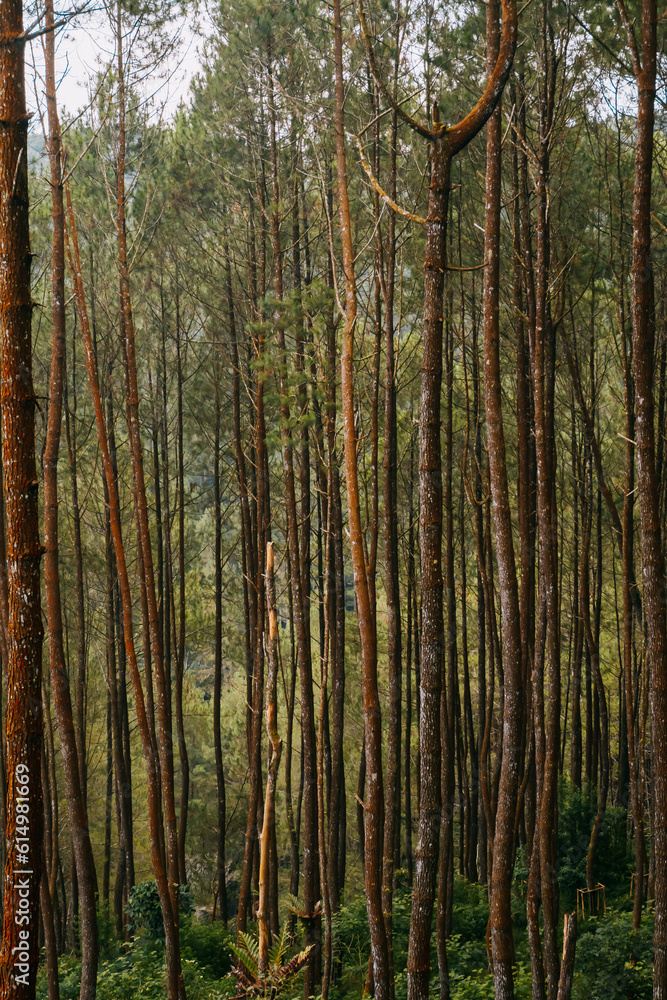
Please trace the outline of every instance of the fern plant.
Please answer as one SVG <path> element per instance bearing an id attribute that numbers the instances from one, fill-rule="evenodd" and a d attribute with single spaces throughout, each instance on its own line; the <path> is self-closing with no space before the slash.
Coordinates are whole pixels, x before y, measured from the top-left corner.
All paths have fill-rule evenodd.
<path id="1" fill-rule="evenodd" d="M 259 943 L 257 934 L 241 933 L 237 944 L 230 942 L 228 947 L 239 964 L 232 967 L 231 975 L 236 979 L 237 991 L 232 1000 L 244 1000 L 249 997 L 264 997 L 273 999 L 286 988 L 307 962 L 312 945 L 285 961 L 285 957 L 290 941 L 286 926 L 269 951 L 268 969 L 265 976 L 260 977 L 258 968 L 259 952 Z"/>

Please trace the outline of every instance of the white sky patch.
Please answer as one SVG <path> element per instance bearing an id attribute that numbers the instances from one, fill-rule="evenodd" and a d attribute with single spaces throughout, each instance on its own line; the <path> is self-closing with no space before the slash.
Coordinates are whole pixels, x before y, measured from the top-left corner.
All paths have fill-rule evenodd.
<path id="1" fill-rule="evenodd" d="M 57 88 L 60 114 L 64 124 L 89 106 L 97 88 L 99 76 L 115 58 L 114 37 L 106 10 L 96 10 L 80 16 L 57 31 L 56 57 Z M 190 99 L 190 83 L 200 68 L 205 37 L 212 30 L 205 16 L 200 24 L 194 24 L 191 17 L 179 17 L 169 22 L 166 32 L 171 45 L 163 57 L 136 76 L 134 84 L 142 97 L 149 100 L 157 116 L 171 118 L 182 103 L 188 104 Z M 43 38 L 36 38 L 26 50 L 26 81 L 28 110 L 34 113 L 32 131 L 41 132 L 38 101 L 45 113 Z"/>

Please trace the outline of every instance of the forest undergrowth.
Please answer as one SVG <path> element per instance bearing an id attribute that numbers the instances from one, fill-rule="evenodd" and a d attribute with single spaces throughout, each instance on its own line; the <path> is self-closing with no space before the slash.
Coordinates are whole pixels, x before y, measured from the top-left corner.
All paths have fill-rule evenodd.
<path id="1" fill-rule="evenodd" d="M 599 849 L 599 881 L 605 886 L 605 911 L 592 916 L 588 904 L 579 925 L 572 1000 L 604 1000 L 614 997 L 630 1000 L 648 1000 L 652 995 L 653 914 L 649 903 L 639 930 L 632 927 L 633 898 L 630 886 L 633 865 L 626 834 L 627 812 L 616 806 L 607 811 Z M 97 996 L 103 1000 L 163 1000 L 165 987 L 164 940 L 159 900 L 153 881 L 137 884 L 128 908 L 132 940 L 119 947 L 108 915 L 100 914 L 100 966 Z M 239 991 L 231 969 L 236 960 L 235 929 L 220 922 L 210 924 L 210 907 L 198 907 L 191 893 L 181 893 L 181 947 L 186 988 L 191 1000 L 230 1000 Z M 454 880 L 453 931 L 448 940 L 451 1000 L 494 1000 L 494 987 L 487 952 L 489 909 L 487 886 L 467 881 L 457 873 Z M 353 888 L 363 876 L 358 861 L 349 863 L 347 895 L 334 919 L 335 975 L 330 994 L 332 1000 L 350 1000 L 364 996 L 370 947 L 365 897 Z M 578 790 L 563 781 L 560 788 L 559 877 L 561 912 L 576 909 L 576 890 L 585 886 L 585 860 L 595 803 L 589 789 Z M 526 924 L 525 900 L 528 871 L 524 849 L 519 849 L 514 873 L 512 915 L 515 954 L 514 983 L 516 1000 L 531 1000 L 532 980 Z M 407 998 L 406 966 L 411 903 L 408 871 L 397 870 L 393 917 L 396 1000 Z M 79 1000 L 81 962 L 72 955 L 60 959 L 60 1000 Z M 302 975 L 296 975 L 280 993 L 284 1000 L 300 1000 L 303 996 Z M 303 947 L 303 932 L 297 925 L 285 948 L 291 955 Z M 48 1000 L 46 971 L 43 967 L 38 982 L 37 1000 Z M 289 881 L 283 868 L 280 880 L 281 899 L 289 899 Z M 434 974 L 429 993 L 434 1000 L 439 996 L 439 982 Z M 437 969 L 435 921 L 432 938 L 432 968 Z M 280 921 L 286 927 L 292 912 L 286 902 Z M 256 925 L 250 923 L 249 940 L 256 936 Z"/>

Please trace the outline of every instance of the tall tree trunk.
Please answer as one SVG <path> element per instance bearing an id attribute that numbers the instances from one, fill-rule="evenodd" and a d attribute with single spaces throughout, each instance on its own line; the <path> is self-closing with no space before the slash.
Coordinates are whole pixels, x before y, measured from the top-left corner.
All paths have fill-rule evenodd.
<path id="1" fill-rule="evenodd" d="M 255 341 L 255 463 L 250 463 L 251 476 L 254 468 L 254 535 L 252 545 L 255 574 L 253 586 L 256 609 L 252 671 L 248 676 L 248 744 L 250 779 L 250 789 L 243 864 L 237 920 L 237 934 L 246 930 L 251 894 L 253 861 L 258 851 L 257 811 L 261 793 L 261 739 L 264 672 L 263 642 L 265 607 L 265 547 L 271 533 L 269 488 L 264 397 L 264 385 L 266 378 L 265 333 L 259 329 Z M 259 287 L 255 279 L 257 270 L 253 224 L 250 265 L 254 313 L 257 319 L 262 317 L 255 291 L 263 298 L 265 291 L 265 240 L 262 232 L 259 268 Z M 264 210 L 264 197 L 262 188 L 260 203 Z"/>
<path id="2" fill-rule="evenodd" d="M 307 999 L 314 990 L 316 971 L 319 967 L 319 919 L 315 911 L 320 895 L 319 855 L 317 837 L 317 756 L 309 618 L 310 605 L 305 592 L 302 571 L 302 552 L 299 541 L 296 494 L 287 379 L 287 360 L 284 323 L 278 306 L 274 318 L 280 356 L 280 402 L 286 501 L 287 533 L 300 680 L 304 779 L 303 888 L 303 908 L 309 918 L 306 925 L 305 945 L 314 945 L 311 959 L 304 971 L 304 995 Z M 269 63 L 268 67 L 272 171 L 274 212 L 272 218 L 272 232 L 275 278 L 275 297 L 279 304 L 283 298 L 282 253 L 279 208 L 280 196 L 276 136 L 276 117 L 270 46 L 269 38 Z"/>
<path id="3" fill-rule="evenodd" d="M 41 662 L 43 632 L 40 595 L 40 563 L 42 552 L 39 537 L 38 489 L 34 435 L 35 396 L 32 382 L 30 264 L 27 131 L 28 119 L 25 102 L 24 45 L 21 2 L 9 0 L 0 6 L 0 119 L 3 123 L 0 138 L 0 370 L 8 590 L 8 641 L 6 725 L 7 804 L 6 808 L 3 931 L 0 952 L 0 997 L 22 1000 L 34 997 L 39 950 L 38 935 L 38 913 L 42 858 L 43 817 L 40 774 L 42 741 Z"/>
<path id="4" fill-rule="evenodd" d="M 187 883 L 185 855 L 190 779 L 190 769 L 184 725 L 183 708 L 183 688 L 185 661 L 186 600 L 185 587 L 185 496 L 184 451 L 183 386 L 180 318 L 180 300 L 178 282 L 178 271 L 176 271 L 176 326 L 177 382 L 178 472 L 178 512 L 179 534 L 178 559 L 179 573 L 178 632 L 175 644 L 176 657 L 175 668 L 175 694 L 174 703 L 176 719 L 178 747 L 181 772 L 181 789 L 178 832 L 178 856 L 179 878 L 182 884 Z"/>
<path id="5" fill-rule="evenodd" d="M 215 646 L 213 712 L 213 729 L 217 792 L 217 824 L 218 828 L 216 866 L 216 903 L 219 903 L 221 920 L 227 924 L 226 859 L 226 791 L 221 736 L 220 715 L 222 688 L 222 644 L 223 622 L 221 490 L 220 447 L 221 411 L 218 385 L 216 383 L 216 416 L 214 450 L 214 505 L 215 527 Z"/>
<path id="6" fill-rule="evenodd" d="M 420 521 L 422 592 L 420 746 L 420 816 L 408 958 L 408 998 L 414 1000 L 428 995 L 430 929 L 436 878 L 441 814 L 440 697 L 444 630 L 442 606 L 442 476 L 440 442 L 440 394 L 442 378 L 443 293 L 446 250 L 447 212 L 452 158 L 469 143 L 487 121 L 499 99 L 510 72 L 516 44 L 517 22 L 516 7 L 512 0 L 505 0 L 503 7 L 503 28 L 498 57 L 483 94 L 467 116 L 447 129 L 440 123 L 437 105 L 433 109 L 433 130 L 412 119 L 392 98 L 378 70 L 361 1 L 359 14 L 370 69 L 384 98 L 412 128 L 430 143 L 430 183 L 424 271 L 424 326 L 420 426 Z M 337 102 L 337 144 L 340 168 L 344 165 L 342 65 L 336 74 L 340 85 Z M 354 262 L 350 237 L 345 287 L 354 293 L 354 284 L 346 280 Z M 353 410 L 349 417 L 353 432 Z"/>
<path id="7" fill-rule="evenodd" d="M 139 417 L 139 395 L 134 324 L 131 299 L 129 266 L 127 252 L 125 175 L 126 169 L 126 103 L 122 11 L 119 3 L 116 9 L 116 36 L 119 116 L 118 131 L 116 220 L 120 298 L 124 348 L 126 359 L 128 430 L 138 529 L 143 570 L 141 576 L 145 585 L 151 653 L 154 666 L 158 701 L 158 740 L 159 768 L 164 814 L 165 848 L 172 927 L 167 937 L 167 963 L 171 989 L 181 991 L 180 950 L 178 935 L 179 913 L 179 894 L 178 835 L 176 817 L 170 708 L 170 695 L 164 667 L 162 637 L 159 632 L 159 619 L 154 577 L 151 536 L 144 476 L 143 455 Z"/>
<path id="8" fill-rule="evenodd" d="M 52 240 L 52 341 L 48 423 L 43 465 L 44 473 L 44 501 L 45 581 L 51 684 L 58 727 L 80 907 L 80 929 L 82 953 L 81 1000 L 95 998 L 99 949 L 98 943 L 96 902 L 97 882 L 84 791 L 85 732 L 83 726 L 83 689 L 77 691 L 78 746 L 64 649 L 60 584 L 58 531 L 58 457 L 60 448 L 66 343 L 64 218 L 63 185 L 63 155 L 56 95 L 54 16 L 52 1 L 47 0 L 45 18 L 46 34 L 46 76 L 49 131 L 48 144 L 51 179 L 53 235 Z M 77 584 L 81 568 L 80 543 L 77 549 Z M 79 653 L 84 650 L 84 636 L 78 635 Z M 77 586 L 77 598 L 83 596 Z M 77 626 L 82 629 L 80 614 Z"/>
<path id="9" fill-rule="evenodd" d="M 332 693 L 331 774 L 331 800 L 328 831 L 331 904 L 334 913 L 339 908 L 345 877 L 346 794 L 343 751 L 345 682 L 345 580 L 343 542 L 343 522 L 338 451 L 336 443 L 336 395 L 337 365 L 336 328 L 334 323 L 332 298 L 326 317 L 326 430 L 330 485 L 328 502 L 331 508 L 331 538 L 330 557 L 333 582 L 329 596 L 330 603 L 329 620 Z M 327 267 L 327 283 L 332 292 L 334 282 L 331 258 L 329 257 Z M 330 218 L 332 214 L 332 191 L 329 183 L 327 194 Z"/>
<path id="10" fill-rule="evenodd" d="M 484 375 L 486 424 L 492 506 L 502 614 L 504 690 L 502 694 L 503 708 L 502 757 L 495 823 L 491 885 L 490 912 L 494 983 L 496 1000 L 514 1000 L 513 975 L 514 952 L 511 912 L 511 890 L 514 865 L 514 827 L 522 746 L 522 696 L 523 668 L 521 634 L 521 617 L 513 540 L 502 405 L 499 312 L 501 179 L 501 107 L 499 103 L 487 123 L 486 193 L 484 295 Z M 499 0 L 491 0 L 487 7 L 487 68 L 490 73 L 497 57 Z"/>
<path id="11" fill-rule="evenodd" d="M 333 954 L 331 893 L 330 888 L 330 870 L 327 855 L 327 845 L 325 811 L 324 738 L 325 707 L 328 695 L 328 676 L 330 641 L 329 612 L 330 605 L 327 592 L 323 601 L 325 617 L 322 654 L 322 675 L 318 727 L 317 767 L 318 795 L 318 836 L 320 869 L 325 922 L 324 961 L 322 981 L 322 1000 L 328 1000 L 329 990 L 331 982 Z M 331 543 L 331 503 L 327 502 L 328 515 L 326 530 L 326 549 L 325 562 L 329 566 Z M 326 481 L 331 482 L 330 468 Z M 327 575 L 327 589 L 331 577 Z"/>
<path id="12" fill-rule="evenodd" d="M 258 975 L 262 978 L 267 976 L 270 940 L 269 923 L 269 862 L 271 843 L 275 825 L 275 800 L 277 785 L 277 777 L 282 751 L 282 743 L 277 729 L 278 634 L 275 591 L 273 542 L 268 541 L 266 551 L 266 600 L 268 633 L 267 637 L 266 722 L 269 739 L 269 755 L 263 825 L 260 843 L 260 861 L 258 923 L 259 934 Z"/>
<path id="13" fill-rule="evenodd" d="M 650 693 L 653 794 L 653 854 L 655 858 L 655 913 L 653 991 L 654 1000 L 663 1000 L 667 995 L 667 623 L 664 597 L 665 569 L 661 533 L 659 493 L 659 471 L 656 465 L 653 380 L 655 327 L 654 306 L 654 275 L 651 254 L 651 212 L 658 12 L 656 0 L 643 0 L 641 7 L 641 61 L 635 60 L 638 96 L 638 112 L 634 183 L 632 274 L 632 315 L 635 404 L 635 433 L 642 550 L 642 569 Z"/>
<path id="14" fill-rule="evenodd" d="M 548 693 L 539 830 L 542 906 L 544 926 L 544 956 L 549 1000 L 555 1000 L 558 988 L 559 960 L 557 939 L 558 887 L 556 876 L 557 786 L 557 764 L 560 748 L 560 651 L 555 496 L 555 466 L 553 398 L 555 374 L 554 333 L 551 316 L 549 285 L 550 276 L 549 161 L 552 142 L 555 93 L 555 53 L 549 20 L 550 0 L 544 0 L 542 12 L 542 73 L 537 160 L 536 291 L 535 321 L 531 344 L 537 474 L 537 496 L 540 567 L 540 597 L 544 626 L 544 641 L 536 651 L 536 657 L 546 664 Z M 538 676 L 535 683 L 542 684 L 542 679 Z"/>
<path id="15" fill-rule="evenodd" d="M 84 804 L 87 809 L 86 709 L 86 639 L 84 566 L 78 484 L 78 465 L 76 423 L 77 405 L 76 370 L 76 341 L 73 336 L 72 351 L 72 407 L 70 412 L 66 375 L 64 379 L 64 396 L 66 437 L 70 469 L 72 530 L 74 551 L 77 633 L 77 664 L 75 710 L 75 728 L 81 786 Z"/>
<path id="16" fill-rule="evenodd" d="M 572 704 L 570 770 L 570 780 L 576 787 L 581 788 L 582 778 L 581 768 L 582 762 L 581 711 L 581 665 L 583 642 L 583 628 L 580 618 L 579 551 L 579 497 L 581 492 L 574 405 L 572 405 L 572 444 L 573 512 L 574 522 L 573 539 L 574 543 L 573 556 L 573 590 L 572 611 L 574 634 L 574 639 L 571 669 L 573 679 L 572 686 Z"/>
<path id="17" fill-rule="evenodd" d="M 384 289 L 385 321 L 385 394 L 383 484 L 385 568 L 385 586 L 387 617 L 387 663 L 389 694 L 386 763 L 382 890 L 383 894 L 383 909 L 393 987 L 393 943 L 392 926 L 394 861 L 397 835 L 400 829 L 401 717 L 402 691 L 402 649 L 399 571 L 397 477 L 398 456 L 397 451 L 396 372 L 394 342 L 394 305 L 396 250 L 395 215 L 390 211 L 387 221 L 387 231 L 383 244 L 385 264 Z M 397 182 L 397 114 L 392 112 L 390 129 L 389 194 L 395 201 Z M 394 40 L 396 46 L 395 81 L 400 50 L 397 25 Z"/>
<path id="18" fill-rule="evenodd" d="M 167 988 L 168 1000 L 186 1000 L 181 968 L 177 921 L 174 915 L 170 879 L 165 867 L 163 853 L 162 820 L 160 810 L 160 775 L 134 643 L 131 591 L 121 530 L 120 508 L 99 386 L 99 381 L 84 292 L 75 218 L 67 188 L 69 232 L 71 242 L 69 263 L 75 284 L 75 295 L 81 326 L 100 449 L 109 503 L 110 524 L 122 601 L 124 643 L 135 697 L 135 706 L 147 772 L 148 813 L 152 864 L 160 899 L 166 942 Z"/>
<path id="19" fill-rule="evenodd" d="M 406 656 L 405 737 L 404 780 L 405 802 L 405 847 L 406 861 L 410 884 L 413 879 L 412 761 L 412 672 L 413 650 L 413 609 L 417 604 L 414 547 L 414 432 L 411 426 L 410 441 L 409 490 L 408 513 L 407 604 Z"/>
<path id="20" fill-rule="evenodd" d="M 377 683 L 377 654 L 374 611 L 365 561 L 359 493 L 354 393 L 354 336 L 357 313 L 357 298 L 354 267 L 354 255 L 348 190 L 345 139 L 342 29 L 340 0 L 334 0 L 334 47 L 336 102 L 335 124 L 340 226 L 343 250 L 343 265 L 345 280 L 345 309 L 341 367 L 341 389 L 349 527 L 361 647 L 366 769 L 366 796 L 364 804 L 364 875 L 367 909 L 370 931 L 374 993 L 377 1000 L 385 1000 L 390 996 L 388 947 L 382 907 L 381 876 L 382 852 L 383 778 L 381 734 L 381 715 Z"/>
<path id="21" fill-rule="evenodd" d="M 589 495 L 584 516 L 582 553 L 581 610 L 584 632 L 591 662 L 592 672 L 600 710 L 601 745 L 600 762 L 600 778 L 596 813 L 588 847 L 586 861 L 586 884 L 589 891 L 593 890 L 595 885 L 594 870 L 596 852 L 604 821 L 609 783 L 608 709 L 606 695 L 600 669 L 599 654 L 599 640 L 591 626 L 590 613 L 590 596 L 588 592 L 588 575 L 585 568 L 589 560 L 593 510 L 592 497 Z M 595 912 L 595 897 L 591 896 L 591 911 Z"/>
<path id="22" fill-rule="evenodd" d="M 637 748 L 636 734 L 638 730 L 637 723 L 634 673 L 633 666 L 633 635 L 634 617 L 631 589 L 634 578 L 634 524 L 635 456 L 634 382 L 632 368 L 631 344 L 624 347 L 625 368 L 626 445 L 625 450 L 626 478 L 623 509 L 623 607 L 624 621 L 623 664 L 626 719 L 626 731 L 635 849 L 635 886 L 633 906 L 633 925 L 635 929 L 640 926 L 643 902 L 646 853 L 644 829 L 644 811 L 641 752 Z M 621 298 L 620 324 L 624 345 L 627 341 L 624 318 L 624 296 L 621 284 Z"/>

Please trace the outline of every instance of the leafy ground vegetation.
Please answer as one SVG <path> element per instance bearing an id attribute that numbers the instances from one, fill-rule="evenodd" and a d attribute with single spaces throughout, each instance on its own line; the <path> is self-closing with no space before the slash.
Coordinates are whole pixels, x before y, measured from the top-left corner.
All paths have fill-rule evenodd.
<path id="1" fill-rule="evenodd" d="M 596 916 L 587 915 L 580 925 L 572 993 L 573 1000 L 605 1000 L 608 996 L 641 1000 L 652 997 L 652 951 L 653 921 L 650 907 L 640 928 L 633 930 L 629 881 L 632 866 L 622 811 L 610 809 L 602 836 L 600 876 L 607 890 L 607 912 Z M 128 907 L 134 939 L 127 948 L 119 949 L 110 926 L 104 926 L 97 996 L 109 997 L 162 999 L 165 990 L 164 939 L 159 898 L 153 881 L 137 884 Z M 191 894 L 181 894 L 181 945 L 188 995 L 197 998 L 232 998 L 239 990 L 230 968 L 244 958 L 251 965 L 257 954 L 256 927 L 250 930 L 240 948 L 233 932 L 221 923 L 198 923 Z M 452 1000 L 494 1000 L 494 984 L 488 965 L 486 936 L 489 913 L 487 888 L 467 881 L 455 875 L 453 902 L 453 932 L 448 941 L 448 957 Z M 340 908 L 334 920 L 336 978 L 330 993 L 335 1000 L 362 995 L 365 986 L 370 942 L 364 895 L 354 893 Z M 559 875 L 563 908 L 574 908 L 576 887 L 585 883 L 585 836 L 594 815 L 590 794 L 562 785 L 560 806 Z M 527 868 L 519 857 L 513 887 L 512 916 L 515 947 L 515 996 L 527 1000 L 533 995 L 524 903 Z M 411 905 L 407 871 L 398 870 L 394 908 L 395 996 L 399 1000 L 407 996 L 406 967 Z M 72 956 L 61 959 L 60 987 L 62 1000 L 77 1000 L 80 987 L 80 961 Z M 303 935 L 297 928 L 294 940 L 287 941 L 290 914 L 285 912 L 284 932 L 277 944 L 276 955 L 293 954 L 302 946 Z M 302 974 L 296 974 L 280 993 L 286 998 L 297 998 L 303 993 Z M 38 983 L 38 998 L 48 997 L 45 969 Z M 436 934 L 433 930 L 432 967 L 437 970 Z M 439 983 L 434 974 L 429 995 L 439 996 Z"/>

